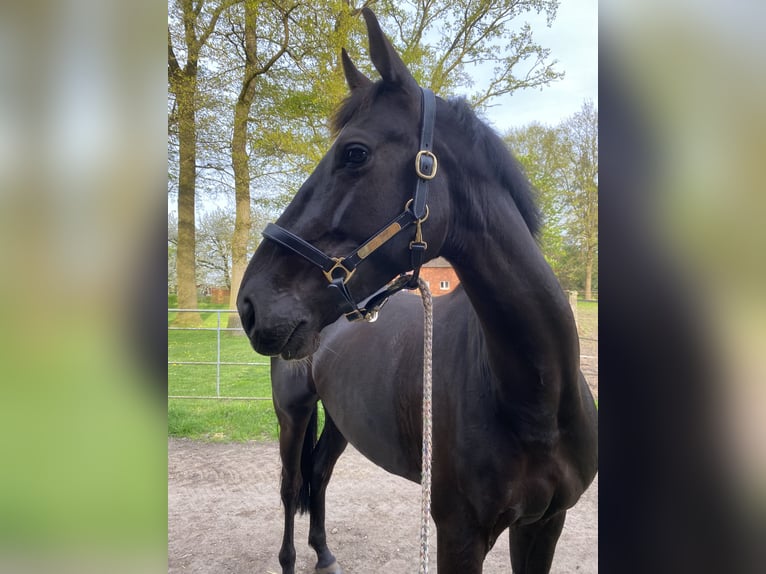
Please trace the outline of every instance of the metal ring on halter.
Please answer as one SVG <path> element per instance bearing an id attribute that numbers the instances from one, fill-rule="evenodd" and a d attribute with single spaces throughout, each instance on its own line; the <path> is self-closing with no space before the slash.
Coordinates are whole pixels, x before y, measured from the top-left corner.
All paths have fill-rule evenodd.
<path id="1" fill-rule="evenodd" d="M 338 257 L 333 257 L 332 260 L 335 261 L 335 265 L 327 271 L 322 271 L 327 279 L 331 283 L 336 277 L 332 274 L 335 270 L 339 269 L 345 273 L 345 276 L 342 281 L 344 284 L 348 282 L 356 270 L 356 269 L 349 270 L 345 267 L 343 263 L 343 259 Z"/>
<path id="2" fill-rule="evenodd" d="M 424 217 L 420 219 L 416 220 L 421 223 L 426 221 L 428 219 L 430 212 L 428 205 L 426 205 L 426 212 Z M 409 199 L 405 205 L 405 211 L 407 211 L 412 203 L 414 199 Z"/>

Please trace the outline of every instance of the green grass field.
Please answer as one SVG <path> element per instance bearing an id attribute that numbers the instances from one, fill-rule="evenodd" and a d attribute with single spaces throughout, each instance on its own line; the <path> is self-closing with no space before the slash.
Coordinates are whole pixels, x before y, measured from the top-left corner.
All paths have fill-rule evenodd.
<path id="1" fill-rule="evenodd" d="M 217 354 L 217 333 L 213 331 L 186 331 L 168 330 L 168 375 L 170 395 L 216 396 L 216 376 L 217 368 L 215 364 L 186 365 L 181 362 L 204 362 L 215 363 Z M 259 363 L 255 365 L 241 365 L 221 364 L 220 369 L 220 395 L 231 397 L 270 397 L 269 359 L 254 352 L 245 336 L 231 332 L 220 332 L 220 359 L 222 363 Z"/>
<path id="2" fill-rule="evenodd" d="M 218 333 L 214 330 L 172 330 L 177 314 L 168 312 L 168 396 L 198 396 L 211 397 L 220 394 L 223 399 L 168 399 L 168 434 L 172 436 L 214 441 L 272 440 L 277 438 L 278 429 L 270 398 L 269 359 L 255 353 L 242 332 L 221 331 L 220 336 L 220 359 L 222 363 L 262 363 L 258 365 L 221 365 L 219 394 L 216 388 L 216 365 L 188 365 L 181 362 L 216 362 L 218 351 Z M 215 329 L 218 323 L 218 313 L 214 311 L 225 307 L 201 303 L 200 307 L 207 309 L 200 313 L 203 329 Z M 268 400 L 237 400 L 224 397 L 260 397 Z M 221 326 L 226 326 L 229 313 L 220 313 Z M 176 301 L 169 299 L 169 308 Z"/>
<path id="3" fill-rule="evenodd" d="M 221 362 L 239 362 L 264 363 L 264 365 L 220 365 L 220 399 L 168 399 L 168 432 L 170 436 L 217 442 L 258 440 L 277 440 L 278 427 L 271 400 L 239 400 L 239 398 L 256 397 L 271 398 L 269 359 L 256 354 L 243 334 L 232 332 L 221 332 Z M 216 396 L 216 365 L 182 365 L 181 361 L 215 362 L 217 353 L 217 331 L 190 331 L 168 329 L 168 396 Z M 598 303 L 579 301 L 578 308 L 581 330 L 590 334 L 597 330 Z M 205 328 L 215 328 L 218 320 L 215 306 L 202 304 L 206 309 L 200 314 Z M 176 313 L 168 313 L 168 326 L 172 328 Z M 221 324 L 226 325 L 227 314 L 221 312 Z M 176 302 L 169 298 L 169 309 Z"/>

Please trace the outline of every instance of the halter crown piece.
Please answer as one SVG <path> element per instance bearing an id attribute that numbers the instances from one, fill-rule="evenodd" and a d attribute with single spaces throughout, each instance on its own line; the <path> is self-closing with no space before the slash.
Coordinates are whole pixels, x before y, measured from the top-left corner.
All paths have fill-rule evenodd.
<path id="1" fill-rule="evenodd" d="M 428 217 L 427 195 L 429 182 L 436 176 L 438 166 L 437 159 L 432 150 L 435 112 L 435 95 L 430 89 L 421 87 L 422 119 L 420 150 L 416 157 L 415 168 L 418 178 L 413 197 L 408 200 L 402 212 L 350 254 L 345 257 L 331 257 L 291 232 L 273 223 L 269 223 L 263 232 L 263 236 L 290 250 L 320 268 L 329 283 L 328 287 L 337 294 L 341 310 L 349 321 L 363 320 L 376 321 L 379 310 L 392 295 L 401 290 L 417 288 L 420 269 L 424 262 L 427 243 L 423 241 L 421 225 Z M 415 224 L 415 238 L 409 243 L 413 273 L 401 275 L 369 299 L 364 307 L 359 307 L 347 287 L 347 283 L 361 262 L 389 240 Z"/>

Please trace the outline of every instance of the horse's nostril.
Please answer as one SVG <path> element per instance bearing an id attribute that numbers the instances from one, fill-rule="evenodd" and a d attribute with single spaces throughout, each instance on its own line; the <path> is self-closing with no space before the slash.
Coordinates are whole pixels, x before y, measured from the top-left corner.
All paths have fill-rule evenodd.
<path id="1" fill-rule="evenodd" d="M 255 321 L 255 316 L 254 307 L 249 298 L 243 297 L 238 301 L 237 306 L 242 325 L 245 333 L 250 334 Z"/>

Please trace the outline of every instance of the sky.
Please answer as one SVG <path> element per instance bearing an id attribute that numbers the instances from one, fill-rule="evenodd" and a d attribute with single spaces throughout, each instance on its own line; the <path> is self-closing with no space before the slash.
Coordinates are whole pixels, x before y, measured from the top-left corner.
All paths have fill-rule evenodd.
<path id="1" fill-rule="evenodd" d="M 553 82 L 542 89 L 527 89 L 495 100 L 496 105 L 487 110 L 485 117 L 497 131 L 502 132 L 534 122 L 550 125 L 555 125 L 578 111 L 586 99 L 592 100 L 598 107 L 598 0 L 561 0 L 557 15 L 551 27 L 547 27 L 544 17 L 532 14 L 527 19 L 532 26 L 534 41 L 551 50 L 550 59 L 559 61 L 555 69 L 566 72 L 564 79 Z"/>

